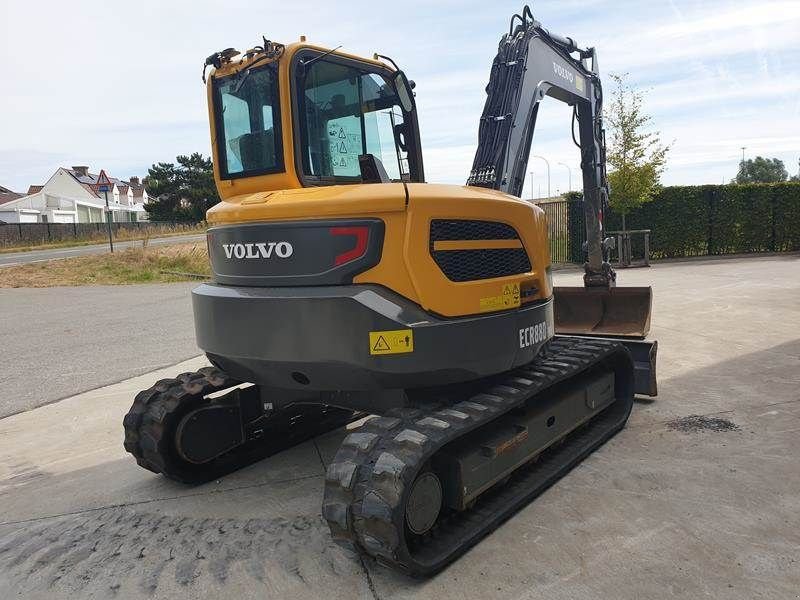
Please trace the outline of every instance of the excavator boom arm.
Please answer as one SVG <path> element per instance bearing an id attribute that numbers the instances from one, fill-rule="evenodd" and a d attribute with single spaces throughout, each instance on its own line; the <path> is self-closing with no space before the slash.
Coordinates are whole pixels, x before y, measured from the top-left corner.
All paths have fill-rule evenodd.
<path id="1" fill-rule="evenodd" d="M 510 32 L 503 36 L 492 66 L 486 101 L 479 128 L 479 141 L 472 169 L 467 184 L 500 190 L 519 197 L 522 193 L 528 160 L 540 102 L 548 95 L 574 107 L 574 116 L 578 123 L 578 138 L 575 142 L 580 146 L 587 230 L 588 261 L 587 268 L 587 285 L 613 286 L 614 273 L 603 259 L 602 232 L 602 213 L 608 197 L 608 187 L 605 168 L 605 146 L 602 119 L 602 87 L 598 72 L 597 54 L 594 48 L 582 49 L 571 39 L 549 33 L 533 17 L 526 6 L 521 15 L 514 15 Z M 514 27 L 515 19 L 521 21 Z"/>
<path id="2" fill-rule="evenodd" d="M 650 287 L 615 289 L 616 274 L 606 259 L 607 246 L 603 238 L 603 212 L 607 205 L 609 192 L 606 171 L 605 136 L 602 119 L 602 90 L 596 49 L 583 49 L 572 39 L 551 33 L 533 18 L 527 5 L 520 15 L 512 17 L 509 32 L 502 37 L 492 66 L 484 110 L 480 121 L 478 147 L 467 184 L 495 189 L 521 197 L 540 102 L 548 95 L 573 107 L 573 139 L 580 148 L 588 261 L 584 264 L 584 288 L 554 288 L 556 331 L 563 334 L 644 338 L 649 330 L 652 296 Z M 574 130 L 575 120 L 578 125 L 577 139 Z"/>

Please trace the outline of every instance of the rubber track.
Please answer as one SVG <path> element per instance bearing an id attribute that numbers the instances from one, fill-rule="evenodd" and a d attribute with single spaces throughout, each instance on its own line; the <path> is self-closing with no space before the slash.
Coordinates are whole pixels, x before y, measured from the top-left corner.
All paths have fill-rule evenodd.
<path id="1" fill-rule="evenodd" d="M 125 435 L 124 447 L 143 468 L 183 483 L 202 483 L 232 472 L 301 442 L 351 422 L 354 418 L 354 411 L 319 405 L 295 404 L 275 413 L 263 423 L 264 435 L 257 440 L 248 442 L 209 462 L 198 465 L 187 462 L 178 455 L 174 437 L 178 424 L 186 413 L 207 403 L 224 401 L 224 397 L 211 400 L 204 396 L 241 384 L 216 367 L 205 367 L 194 373 L 184 373 L 173 379 L 160 380 L 150 388 L 137 394 L 131 408 L 123 420 Z"/>
<path id="2" fill-rule="evenodd" d="M 397 409 L 368 421 L 347 436 L 327 471 L 323 509 L 334 539 L 341 544 L 365 552 L 383 563 L 418 577 L 433 574 L 464 552 L 562 476 L 587 455 L 624 426 L 631 409 L 633 398 L 633 364 L 627 349 L 615 342 L 555 336 L 547 352 L 525 366 L 480 384 L 467 399 L 453 404 L 428 409 L 412 408 Z M 408 490 L 419 472 L 439 449 L 471 431 L 526 403 L 555 385 L 579 377 L 589 369 L 602 367 L 615 370 L 618 399 L 588 423 L 514 473 L 506 484 L 496 486 L 480 496 L 474 507 L 462 512 L 443 510 L 435 528 L 421 539 L 406 533 L 404 508 Z"/>

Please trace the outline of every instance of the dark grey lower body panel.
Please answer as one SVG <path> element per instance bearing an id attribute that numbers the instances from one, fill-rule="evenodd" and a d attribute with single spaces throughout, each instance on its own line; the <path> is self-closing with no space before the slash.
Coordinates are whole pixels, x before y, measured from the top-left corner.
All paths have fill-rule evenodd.
<path id="1" fill-rule="evenodd" d="M 213 363 L 238 379 L 274 388 L 316 391 L 404 389 L 463 382 L 503 372 L 530 362 L 553 335 L 553 306 L 550 300 L 510 311 L 453 319 L 439 318 L 424 311 L 416 304 L 381 286 L 365 285 L 302 287 L 238 287 L 204 283 L 192 293 L 197 343 Z M 412 330 L 413 352 L 382 355 L 371 353 L 370 332 Z"/>

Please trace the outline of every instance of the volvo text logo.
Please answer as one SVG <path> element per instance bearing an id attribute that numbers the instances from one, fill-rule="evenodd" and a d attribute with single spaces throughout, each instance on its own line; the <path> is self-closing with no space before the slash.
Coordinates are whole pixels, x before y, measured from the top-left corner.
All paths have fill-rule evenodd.
<path id="1" fill-rule="evenodd" d="M 553 61 L 553 69 L 556 74 L 562 78 L 572 83 L 574 82 L 574 73 L 568 69 L 560 65 Z"/>
<path id="2" fill-rule="evenodd" d="M 274 256 L 282 259 L 289 258 L 293 253 L 293 248 L 290 242 L 282 241 L 280 242 L 223 244 L 224 251 L 227 258 L 248 259 L 264 258 L 268 259 Z"/>

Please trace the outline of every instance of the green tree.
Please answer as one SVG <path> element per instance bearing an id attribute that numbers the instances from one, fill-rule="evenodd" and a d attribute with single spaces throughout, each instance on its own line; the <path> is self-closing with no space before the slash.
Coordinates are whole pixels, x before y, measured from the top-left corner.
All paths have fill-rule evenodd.
<path id="1" fill-rule="evenodd" d="M 748 159 L 740 162 L 739 170 L 737 175 L 733 182 L 741 184 L 750 183 L 773 183 L 786 181 L 788 177 L 788 173 L 783 162 L 777 158 L 769 159 L 758 156 L 754 159 Z"/>
<path id="2" fill-rule="evenodd" d="M 614 211 L 621 215 L 623 230 L 625 227 L 625 216 L 631 209 L 651 200 L 658 187 L 660 178 L 666 163 L 666 156 L 671 146 L 661 143 L 659 131 L 647 131 L 653 119 L 643 111 L 643 93 L 628 83 L 626 74 L 611 74 L 610 76 L 615 85 L 611 98 L 604 112 L 604 117 L 610 133 L 610 141 L 607 151 L 607 163 L 610 169 L 608 176 L 610 191 L 609 202 Z"/>
<path id="3" fill-rule="evenodd" d="M 177 219 L 176 212 L 180 207 L 180 195 L 177 171 L 174 164 L 161 162 L 152 165 L 143 181 L 149 197 L 148 201 L 145 205 L 150 221 L 169 221 Z"/>
<path id="4" fill-rule="evenodd" d="M 171 221 L 175 220 L 199 222 L 203 220 L 208 209 L 220 201 L 215 185 L 211 159 L 203 157 L 199 152 L 187 156 L 183 155 L 176 157 L 177 164 L 160 162 L 152 165 L 144 181 L 150 200 L 145 207 L 152 221 Z"/>

